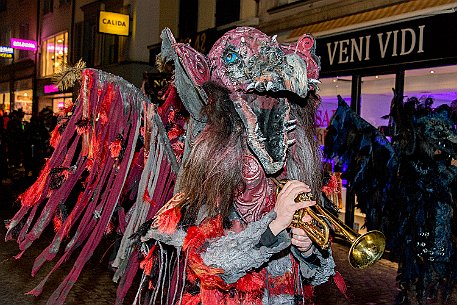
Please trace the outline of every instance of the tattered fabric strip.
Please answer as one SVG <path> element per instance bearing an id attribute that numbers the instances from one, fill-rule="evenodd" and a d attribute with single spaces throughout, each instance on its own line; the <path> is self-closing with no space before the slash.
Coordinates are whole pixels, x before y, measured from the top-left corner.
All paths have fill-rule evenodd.
<path id="1" fill-rule="evenodd" d="M 148 153 L 149 157 L 146 163 L 139 186 L 137 200 L 134 206 L 132 216 L 125 230 L 116 258 L 112 264 L 117 270 L 113 278 L 114 282 L 118 282 L 121 277 L 125 277 L 130 280 L 139 270 L 139 260 L 131 258 L 133 249 L 133 240 L 129 237 L 137 231 L 142 224 L 153 216 L 158 211 L 160 207 L 172 197 L 178 166 L 176 159 L 167 137 L 162 123 L 155 107 L 151 106 L 147 111 L 145 116 L 147 129 L 145 138 L 149 139 Z M 132 282 L 129 280 L 121 280 L 118 287 L 117 298 L 117 302 L 121 303 L 130 287 Z"/>

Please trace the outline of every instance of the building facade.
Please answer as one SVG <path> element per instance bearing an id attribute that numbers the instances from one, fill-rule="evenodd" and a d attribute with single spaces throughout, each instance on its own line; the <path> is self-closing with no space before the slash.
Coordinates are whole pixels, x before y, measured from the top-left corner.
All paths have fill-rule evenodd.
<path id="1" fill-rule="evenodd" d="M 60 0 L 56 1 L 48 0 L 41 0 L 40 5 L 39 28 L 38 43 L 39 47 L 37 51 L 39 55 L 36 62 L 37 70 L 37 88 L 36 93 L 38 102 L 37 107 L 38 112 L 47 107 L 52 109 L 54 113 L 58 113 L 60 109 L 64 108 L 65 103 L 73 100 L 73 95 L 71 89 L 64 92 L 58 90 L 54 83 L 53 78 L 54 74 L 60 72 L 62 68 L 71 63 L 70 57 L 71 51 L 71 47 L 72 26 L 74 18 L 75 3 L 70 0 Z"/>
<path id="2" fill-rule="evenodd" d="M 38 32 L 37 14 L 39 13 L 39 5 L 38 1 L 11 1 L 1 0 L 0 5 L 0 47 L 0 109 L 8 113 L 14 110 L 21 109 L 25 114 L 25 118 L 29 118 L 32 113 L 32 108 L 34 96 L 33 93 L 36 87 L 35 80 L 36 65 L 35 64 L 37 56 L 36 47 L 36 43 Z M 16 43 L 15 49 L 11 44 Z"/>
<path id="3" fill-rule="evenodd" d="M 79 59 L 83 59 L 89 67 L 99 68 L 120 76 L 137 86 L 141 86 L 144 72 L 153 69 L 150 63 L 148 46 L 160 44 L 160 32 L 163 27 L 169 27 L 176 33 L 178 26 L 178 0 L 144 0 L 140 1 L 128 0 L 42 0 L 26 1 L 0 0 L 0 26 L 2 30 L 0 36 L 0 109 L 10 112 L 15 109 L 21 109 L 26 113 L 25 120 L 29 120 L 32 115 L 49 106 L 56 113 L 68 102 L 75 98 L 75 93 L 71 90 L 61 92 L 53 83 L 53 76 L 68 64 L 75 64 Z M 28 44 L 34 48 L 15 48 L 11 51 L 12 38 L 20 40 L 22 44 Z"/>

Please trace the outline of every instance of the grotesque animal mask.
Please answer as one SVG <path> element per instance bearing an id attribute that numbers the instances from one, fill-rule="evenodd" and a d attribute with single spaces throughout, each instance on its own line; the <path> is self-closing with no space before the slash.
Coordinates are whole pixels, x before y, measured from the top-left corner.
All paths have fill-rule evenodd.
<path id="1" fill-rule="evenodd" d="M 173 59 L 176 71 L 176 85 L 179 93 L 194 119 L 199 122 L 205 121 L 200 112 L 201 107 L 206 101 L 206 96 L 201 87 L 203 83 L 210 80 L 221 84 L 231 92 L 230 97 L 246 129 L 248 145 L 260 162 L 267 174 L 275 174 L 284 167 L 288 146 L 294 143 L 294 139 L 289 138 L 288 133 L 295 128 L 296 120 L 290 116 L 290 100 L 302 102 L 310 90 L 315 89 L 319 71 L 319 60 L 314 54 L 314 38 L 305 34 L 297 43 L 286 45 L 279 44 L 274 37 L 270 37 L 254 28 L 242 27 L 227 32 L 213 46 L 207 57 L 199 53 L 186 44 L 176 43 L 169 29 L 165 29 L 162 34 L 162 55 L 166 61 Z"/>
<path id="2" fill-rule="evenodd" d="M 431 156 L 437 151 L 440 151 L 440 157 L 457 159 L 457 133 L 454 128 L 454 124 L 450 118 L 450 113 L 443 108 L 429 113 L 426 115 L 417 119 L 417 124 L 423 134 L 423 137 L 426 143 L 422 143 L 422 149 L 427 148 Z"/>

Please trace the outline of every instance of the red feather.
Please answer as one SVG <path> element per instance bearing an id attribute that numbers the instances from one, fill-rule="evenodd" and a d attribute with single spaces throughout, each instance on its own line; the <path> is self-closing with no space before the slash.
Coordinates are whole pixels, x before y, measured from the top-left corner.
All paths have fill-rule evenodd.
<path id="1" fill-rule="evenodd" d="M 25 206 L 30 206 L 28 207 L 35 205 L 42 195 L 43 195 L 45 187 L 49 173 L 49 161 L 47 161 L 45 166 L 40 173 L 40 174 L 36 182 L 30 187 L 22 194 L 19 196 L 19 200 L 20 200 L 22 205 Z"/>
<path id="2" fill-rule="evenodd" d="M 144 274 L 148 276 L 152 275 L 151 274 L 152 267 L 154 262 L 154 258 L 153 256 L 156 246 L 157 245 L 153 245 L 153 247 L 149 250 L 148 254 L 145 258 L 140 264 L 140 268 L 144 270 Z"/>
<path id="3" fill-rule="evenodd" d="M 349 300 L 349 298 L 347 295 L 347 287 L 345 283 L 345 281 L 341 274 L 338 272 L 337 271 L 333 277 L 333 280 L 341 293 L 344 295 L 347 300 Z"/>
<path id="4" fill-rule="evenodd" d="M 54 231 L 57 232 L 59 231 L 62 225 L 62 219 L 58 216 L 60 215 L 55 215 L 53 219 Z"/>
<path id="5" fill-rule="evenodd" d="M 265 287 L 265 272 L 261 273 L 253 272 L 251 272 L 240 278 L 236 283 L 236 289 L 239 291 L 258 294 L 262 294 Z"/>
<path id="6" fill-rule="evenodd" d="M 223 231 L 222 222 L 222 218 L 220 215 L 214 218 L 210 218 L 203 221 L 200 226 L 193 226 L 189 228 L 185 239 L 183 243 L 183 251 L 186 251 L 188 247 L 197 248 L 201 247 L 207 239 L 216 238 L 214 237 L 222 236 L 224 232 Z"/>
<path id="7" fill-rule="evenodd" d="M 189 293 L 185 293 L 182 297 L 181 304 L 184 305 L 198 305 L 200 302 L 200 297 L 197 293 L 197 295 L 192 295 Z"/>
<path id="8" fill-rule="evenodd" d="M 336 193 L 339 191 L 338 188 L 338 181 L 336 176 L 335 175 L 331 175 L 329 182 L 324 186 L 322 187 L 322 191 L 327 195 L 331 194 Z"/>
<path id="9" fill-rule="evenodd" d="M 107 90 L 107 92 L 104 97 L 100 109 L 100 114 L 99 112 L 101 122 L 103 125 L 107 123 L 112 101 L 113 101 L 113 94 L 114 96 L 113 88 L 113 84 L 109 84 Z"/>
<path id="10" fill-rule="evenodd" d="M 122 149 L 122 143 L 121 139 L 118 138 L 112 142 L 109 146 L 110 151 L 112 159 L 113 158 L 118 158 Z"/>
<path id="11" fill-rule="evenodd" d="M 143 196 L 143 200 L 147 202 L 152 205 L 153 205 L 154 202 L 153 201 L 149 193 L 147 188 L 146 188 L 144 193 Z"/>
<path id="12" fill-rule="evenodd" d="M 56 147 L 60 139 L 60 134 L 59 129 L 61 125 L 62 124 L 58 124 L 54 129 L 51 134 L 50 143 L 50 144 L 53 148 L 57 148 Z"/>
<path id="13" fill-rule="evenodd" d="M 223 269 L 210 267 L 204 264 L 200 253 L 203 251 L 202 246 L 208 240 L 223 235 L 222 218 L 220 215 L 217 217 L 204 220 L 200 226 L 193 226 L 189 228 L 183 244 L 183 251 L 188 251 L 189 254 L 188 259 L 188 264 L 190 268 L 189 278 L 199 279 L 201 287 L 205 289 L 213 289 L 217 288 L 223 290 L 228 290 L 229 286 L 218 275 L 223 273 Z M 196 278 L 191 275 L 193 274 Z"/>
<path id="14" fill-rule="evenodd" d="M 177 226 L 181 218 L 181 212 L 179 208 L 178 207 L 174 207 L 170 209 L 162 212 L 159 216 L 156 223 L 157 225 L 158 230 L 163 233 L 170 234 L 171 234 L 176 231 Z"/>

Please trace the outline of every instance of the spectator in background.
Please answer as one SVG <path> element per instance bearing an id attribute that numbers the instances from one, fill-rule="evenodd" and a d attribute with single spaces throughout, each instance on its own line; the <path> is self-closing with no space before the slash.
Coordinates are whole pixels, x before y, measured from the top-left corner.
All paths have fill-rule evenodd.
<path id="1" fill-rule="evenodd" d="M 9 117 L 7 111 L 4 111 L 2 117 L 2 125 L 3 123 L 2 127 L 4 131 L 5 130 L 7 129 L 7 124 L 9 120 Z"/>
<path id="2" fill-rule="evenodd" d="M 7 123 L 6 135 L 8 155 L 8 165 L 11 167 L 16 168 L 21 166 L 22 156 L 22 150 L 24 141 L 23 130 L 23 126 L 22 121 L 24 116 L 24 112 L 20 109 L 18 110 L 14 110 L 10 113 L 8 122 Z"/>
<path id="3" fill-rule="evenodd" d="M 49 113 L 45 107 L 38 115 L 32 116 L 30 123 L 26 125 L 24 132 L 24 138 L 25 142 L 24 149 L 24 164 L 26 176 L 30 175 L 34 178 L 38 177 L 39 172 L 45 163 L 46 158 L 49 157 L 50 151 L 50 146 L 49 142 L 50 138 L 50 133 L 47 128 L 46 123 L 50 120 Z M 53 118 L 52 110 L 51 112 L 50 117 Z"/>
<path id="4" fill-rule="evenodd" d="M 6 159 L 6 141 L 5 137 L 4 118 L 5 112 L 2 110 L 0 110 L 0 184 L 2 181 L 2 179 L 6 177 L 7 170 Z"/>

